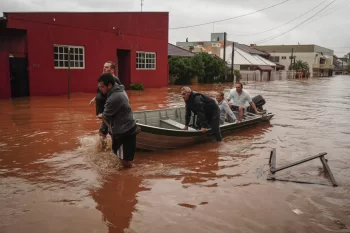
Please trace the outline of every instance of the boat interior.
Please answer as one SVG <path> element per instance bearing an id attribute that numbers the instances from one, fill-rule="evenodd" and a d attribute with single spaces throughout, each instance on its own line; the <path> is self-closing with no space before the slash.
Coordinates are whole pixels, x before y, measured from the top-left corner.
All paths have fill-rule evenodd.
<path id="1" fill-rule="evenodd" d="M 163 128 L 178 130 L 185 128 L 185 115 L 186 111 L 185 107 L 180 107 L 178 108 L 164 109 L 140 111 L 138 112 L 134 112 L 134 117 L 137 123 L 156 127 Z M 245 113 L 243 122 L 256 119 L 263 116 L 250 113 Z M 196 115 L 191 117 L 190 126 L 196 119 Z M 188 131 L 195 131 L 197 130 L 189 126 Z M 229 125 L 236 124 L 238 123 L 233 123 L 225 122 L 224 125 Z M 238 112 L 234 112 L 235 115 L 238 119 Z"/>

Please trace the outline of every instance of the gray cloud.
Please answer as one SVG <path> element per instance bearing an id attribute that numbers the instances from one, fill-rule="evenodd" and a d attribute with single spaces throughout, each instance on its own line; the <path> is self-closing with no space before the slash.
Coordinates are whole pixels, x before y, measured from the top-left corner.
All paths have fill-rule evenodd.
<path id="1" fill-rule="evenodd" d="M 271 37 L 276 36 L 287 31 L 313 14 L 333 0 L 328 0 L 321 6 L 306 15 L 300 16 L 301 17 L 289 24 L 264 34 L 248 36 L 235 36 L 260 32 L 280 25 L 288 21 L 309 10 L 323 1 L 321 0 L 292 0 L 274 8 L 244 17 L 222 22 L 197 27 L 174 30 L 169 30 L 169 42 L 183 41 L 188 37 L 190 41 L 209 40 L 211 32 L 227 32 L 229 39 L 241 43 L 250 44 Z M 245 14 L 284 1 L 282 0 L 269 0 L 265 1 L 255 0 L 247 0 L 243 1 L 233 0 L 222 0 L 218 1 L 206 0 L 178 0 L 174 1 L 154 0 L 144 0 L 144 11 L 165 11 L 169 12 L 169 24 L 170 28 L 204 23 Z M 320 17 L 319 19 L 305 24 L 286 34 L 263 44 L 315 44 L 329 48 L 334 49 L 336 54 L 341 56 L 350 50 L 350 34 L 348 30 L 350 23 L 350 1 L 346 0 L 338 0 L 314 19 Z M 0 0 L 0 12 L 23 11 L 112 11 L 118 12 L 127 11 L 140 11 L 140 1 L 138 0 L 59 0 Z"/>

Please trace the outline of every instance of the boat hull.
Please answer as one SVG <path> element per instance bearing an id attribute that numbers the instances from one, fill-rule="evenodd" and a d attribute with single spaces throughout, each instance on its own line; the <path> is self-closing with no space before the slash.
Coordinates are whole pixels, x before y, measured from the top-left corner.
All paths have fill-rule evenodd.
<path id="1" fill-rule="evenodd" d="M 160 151 L 164 150 L 175 149 L 192 145 L 209 140 L 213 140 L 213 134 L 210 129 L 205 133 L 203 133 L 199 130 L 192 129 L 183 131 L 185 108 L 181 107 L 176 108 L 158 110 L 134 112 L 134 115 L 138 126 L 141 127 L 141 131 L 137 136 L 136 145 L 138 149 L 150 151 Z M 263 122 L 269 121 L 275 114 L 268 113 L 267 114 L 261 115 L 250 114 L 246 116 L 245 120 L 239 123 L 226 123 L 220 126 L 221 133 L 224 133 L 240 129 Z M 167 125 L 167 121 L 162 119 L 168 119 L 177 124 Z"/>

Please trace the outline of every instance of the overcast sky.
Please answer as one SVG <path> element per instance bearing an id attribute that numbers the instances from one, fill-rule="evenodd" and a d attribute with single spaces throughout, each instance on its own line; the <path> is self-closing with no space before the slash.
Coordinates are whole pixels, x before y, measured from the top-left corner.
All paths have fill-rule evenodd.
<path id="1" fill-rule="evenodd" d="M 284 44 L 314 44 L 333 49 L 336 55 L 342 56 L 350 51 L 350 0 L 290 0 L 278 6 L 247 16 L 207 25 L 176 30 L 172 28 L 211 22 L 250 13 L 286 0 L 214 0 L 144 0 L 143 11 L 162 11 L 169 12 L 169 42 L 174 44 L 178 41 L 183 41 L 187 38 L 191 41 L 197 41 L 210 40 L 210 32 L 227 32 L 229 40 L 233 40 L 237 42 L 247 44 L 256 43 L 261 45 Z M 0 12 L 28 11 L 141 11 L 140 0 L 0 0 Z M 330 3 L 328 7 L 304 24 L 281 36 L 260 44 L 259 41 L 278 36 L 296 26 L 315 14 Z M 279 26 L 294 19 L 293 22 L 268 32 L 256 35 L 251 34 L 262 32 Z"/>

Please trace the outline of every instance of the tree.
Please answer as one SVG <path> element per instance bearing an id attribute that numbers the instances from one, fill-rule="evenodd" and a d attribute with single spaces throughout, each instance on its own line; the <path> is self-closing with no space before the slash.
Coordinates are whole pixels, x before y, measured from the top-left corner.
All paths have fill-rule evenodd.
<path id="1" fill-rule="evenodd" d="M 180 85 L 191 84 L 192 79 L 197 76 L 200 83 L 212 83 L 221 81 L 220 79 L 225 76 L 226 67 L 224 63 L 221 59 L 214 58 L 212 55 L 205 53 L 200 53 L 195 56 L 191 57 L 172 57 L 168 60 L 169 66 L 169 72 L 171 76 L 176 78 L 175 83 Z"/>
<path id="2" fill-rule="evenodd" d="M 241 70 L 234 70 L 234 76 L 236 76 L 236 82 L 240 82 L 240 81 L 242 77 L 240 71 Z"/>
<path id="3" fill-rule="evenodd" d="M 197 55 L 202 61 L 204 65 L 204 75 L 200 77 L 199 78 L 199 82 L 202 83 L 210 83 L 219 82 L 221 78 L 225 76 L 226 67 L 224 62 L 220 59 L 215 58 L 211 55 L 207 53 L 201 53 Z"/>
<path id="4" fill-rule="evenodd" d="M 302 60 L 298 60 L 294 63 L 296 64 L 292 64 L 289 66 L 289 70 L 303 71 L 302 72 L 305 77 L 309 71 L 309 66 L 307 62 L 303 62 Z"/>
<path id="5" fill-rule="evenodd" d="M 170 75 L 176 78 L 175 84 L 181 84 L 185 85 L 187 84 L 191 84 L 191 80 L 194 76 L 193 75 L 193 71 L 191 63 L 190 58 L 176 57 L 172 57 L 168 60 L 169 66 L 169 71 Z"/>
<path id="6" fill-rule="evenodd" d="M 192 57 L 192 60 L 191 58 L 193 73 L 198 77 L 203 77 L 205 74 L 205 67 L 203 62 L 201 58 L 202 57 L 195 55 L 197 56 Z"/>

